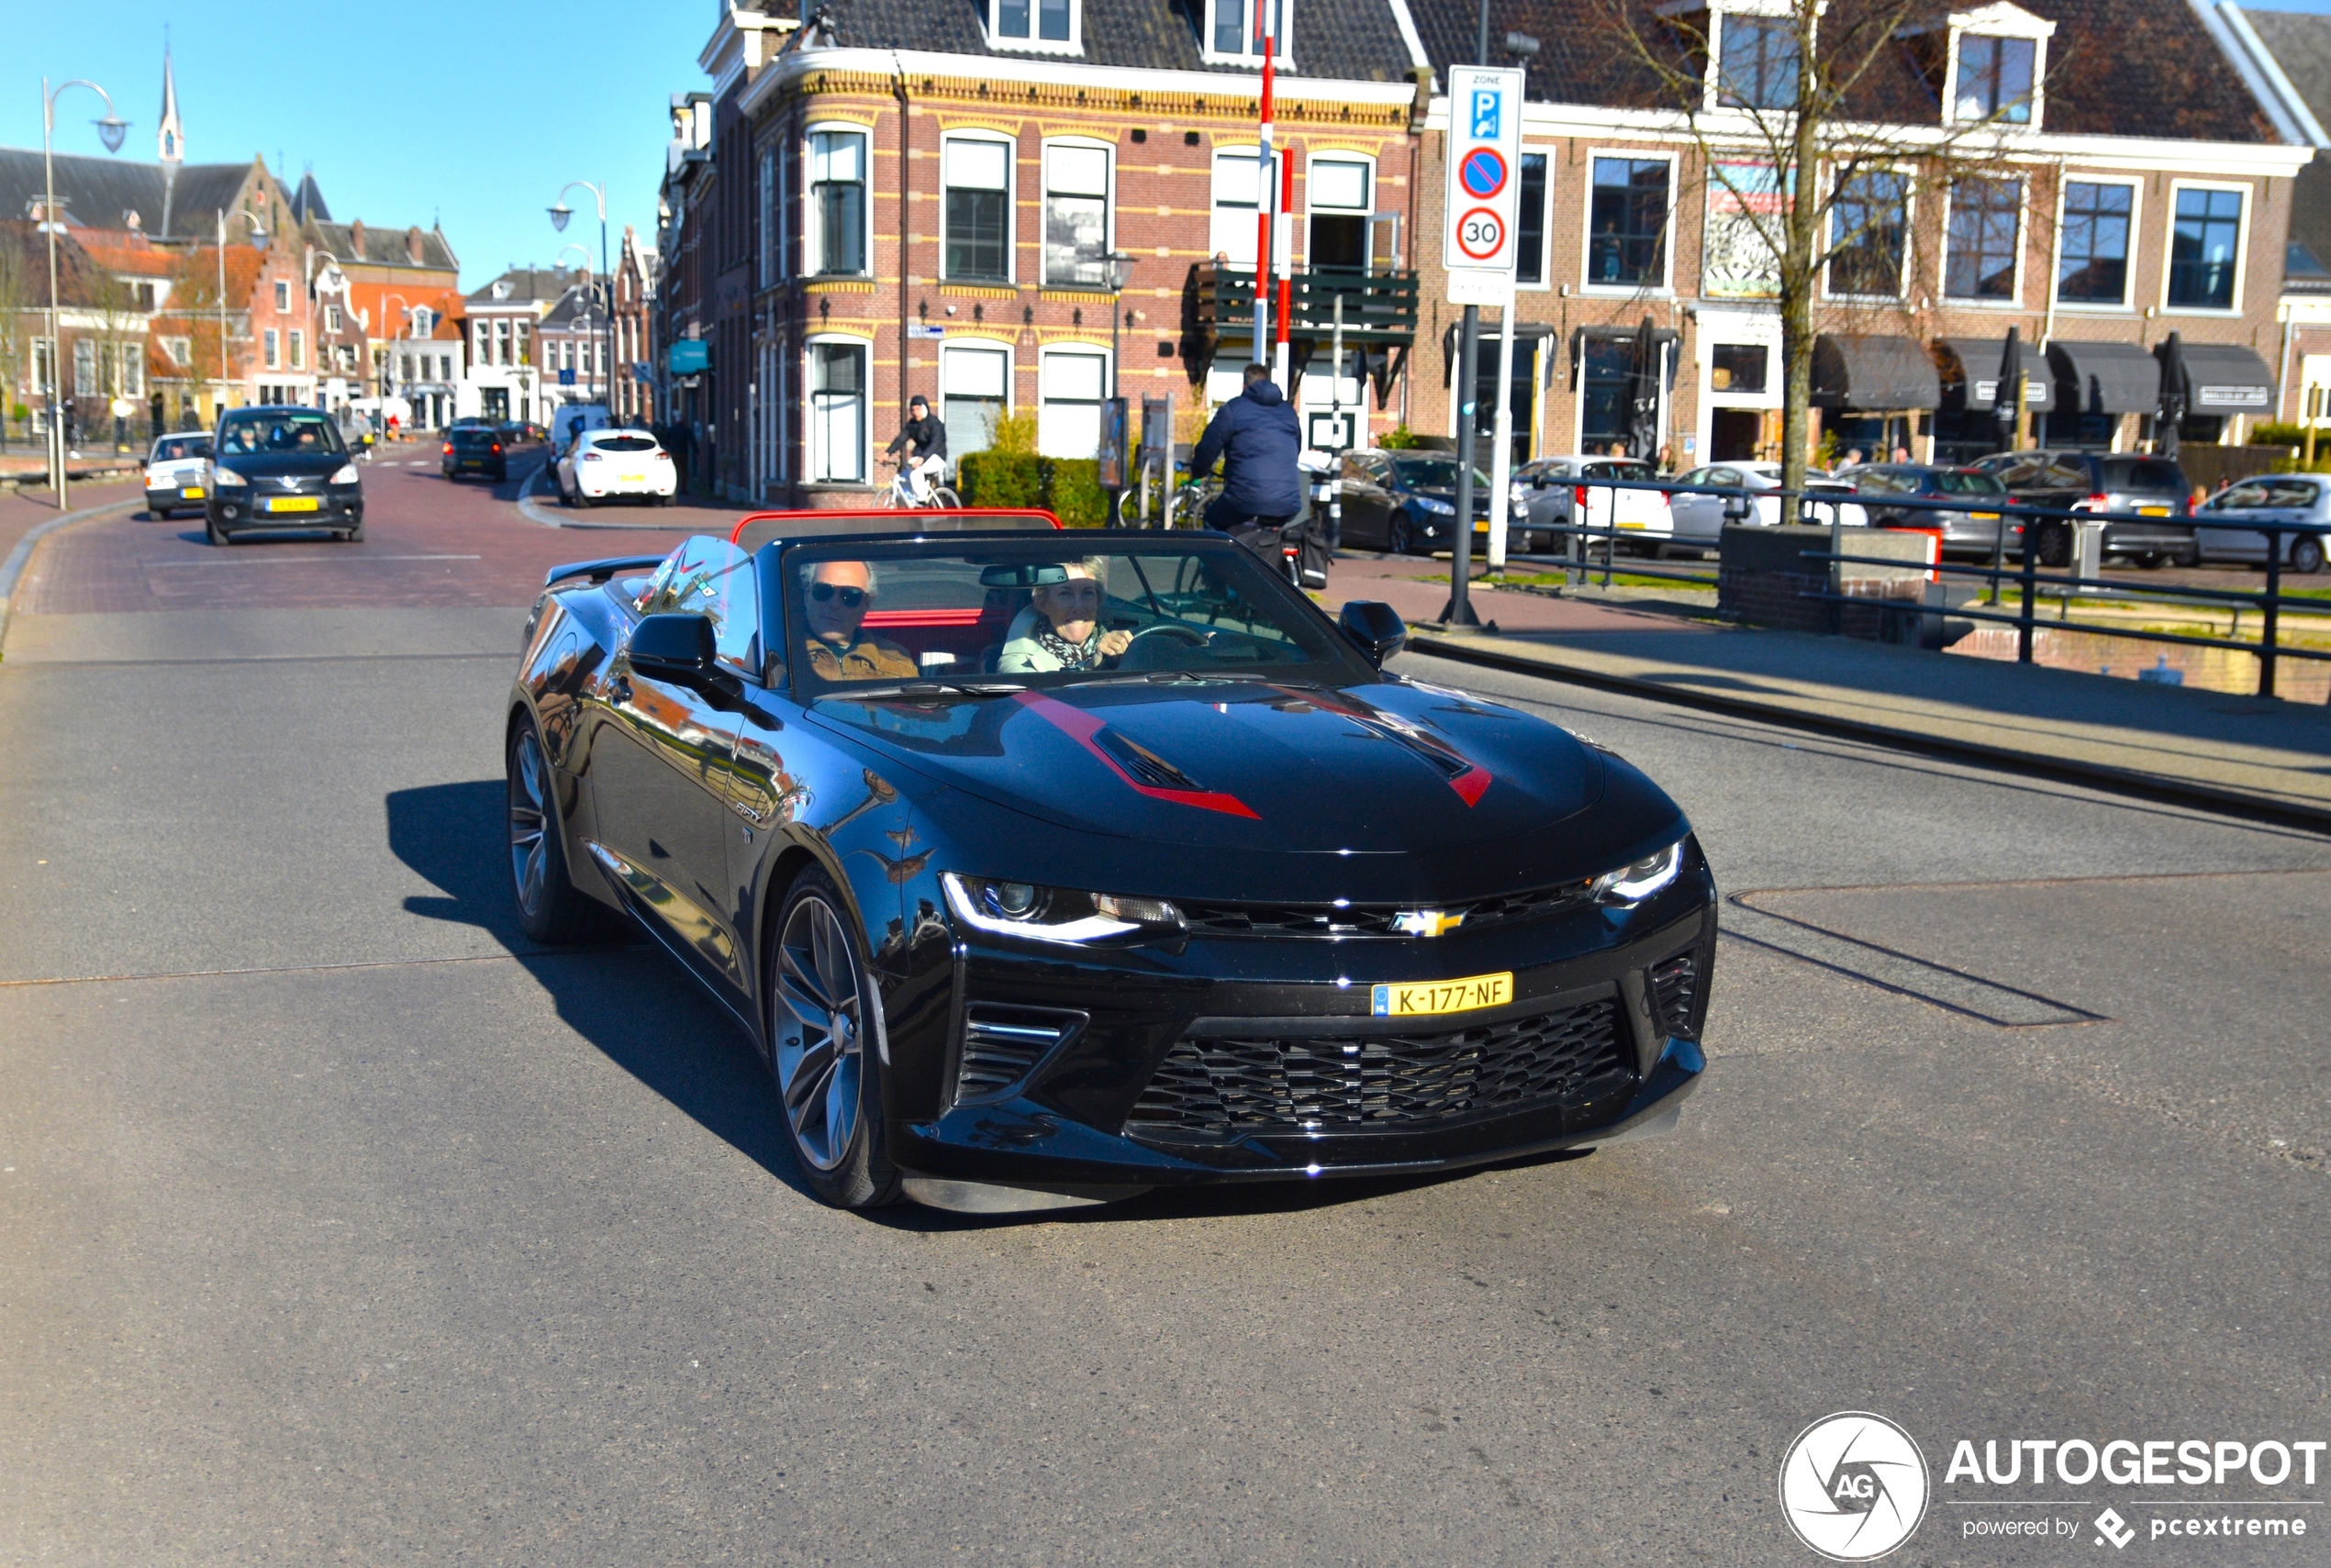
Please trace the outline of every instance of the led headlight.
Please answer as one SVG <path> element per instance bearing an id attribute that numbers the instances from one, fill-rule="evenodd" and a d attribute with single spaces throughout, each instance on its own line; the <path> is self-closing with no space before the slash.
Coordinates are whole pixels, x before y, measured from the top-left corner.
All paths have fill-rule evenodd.
<path id="1" fill-rule="evenodd" d="M 1453 504 L 1430 497 L 1417 497 L 1417 505 L 1426 511 L 1439 515 L 1453 516 L 1455 509 Z"/>
<path id="2" fill-rule="evenodd" d="M 356 467 L 352 463 L 345 465 L 332 475 L 329 483 L 336 485 L 356 484 L 361 483 L 361 476 Z"/>
<path id="3" fill-rule="evenodd" d="M 1675 880 L 1680 870 L 1683 842 L 1679 840 L 1653 854 L 1600 876 L 1594 881 L 1592 892 L 1597 901 L 1608 904 L 1632 904 L 1640 902 Z"/>
<path id="4" fill-rule="evenodd" d="M 1067 890 L 1032 884 L 976 879 L 948 872 L 942 876 L 949 906 L 956 918 L 981 931 L 1047 941 L 1077 943 L 1142 933 L 1153 935 L 1178 934 L 1184 927 L 1180 912 L 1166 900 Z"/>
<path id="5" fill-rule="evenodd" d="M 221 487 L 247 487 L 248 480 L 237 472 L 219 466 L 213 470 L 215 483 Z"/>

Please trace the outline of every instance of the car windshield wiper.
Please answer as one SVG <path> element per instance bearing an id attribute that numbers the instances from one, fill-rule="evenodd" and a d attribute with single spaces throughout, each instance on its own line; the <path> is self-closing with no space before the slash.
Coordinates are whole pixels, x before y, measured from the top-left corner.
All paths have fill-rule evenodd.
<path id="1" fill-rule="evenodd" d="M 901 696 L 912 699 L 949 695 L 990 696 L 1012 695 L 1028 689 L 1024 684 L 995 682 L 950 682 L 917 680 L 873 686 L 842 689 L 825 693 L 825 697 L 845 700 Z"/>
<path id="2" fill-rule="evenodd" d="M 1083 678 L 1062 683 L 1065 684 L 1210 684 L 1238 682 L 1266 682 L 1275 678 L 1266 673 L 1239 671 L 1202 672 L 1185 670 L 1162 670 L 1140 672 L 1098 672 Z"/>

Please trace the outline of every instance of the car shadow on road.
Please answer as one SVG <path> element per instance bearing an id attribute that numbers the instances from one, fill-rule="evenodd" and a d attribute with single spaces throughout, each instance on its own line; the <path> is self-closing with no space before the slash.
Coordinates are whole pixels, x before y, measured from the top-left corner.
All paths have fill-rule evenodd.
<path id="1" fill-rule="evenodd" d="M 811 1196 L 798 1174 L 780 1126 L 781 1110 L 768 1072 L 733 1018 L 662 952 L 642 940 L 573 948 L 550 948 L 530 941 L 519 926 L 505 862 L 507 795 L 503 780 L 489 779 L 393 791 L 385 799 L 389 848 L 398 860 L 439 888 L 439 895 L 407 896 L 403 906 L 411 915 L 479 929 L 512 953 L 551 997 L 561 1020 L 643 1084 L 805 1198 Z"/>

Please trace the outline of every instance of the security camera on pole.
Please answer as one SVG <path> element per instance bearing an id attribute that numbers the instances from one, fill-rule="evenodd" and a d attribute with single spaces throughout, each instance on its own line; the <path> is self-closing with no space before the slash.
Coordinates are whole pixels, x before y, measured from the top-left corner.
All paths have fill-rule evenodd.
<path id="1" fill-rule="evenodd" d="M 1521 124 L 1524 77 L 1520 69 L 1452 66 L 1444 197 L 1444 255 L 1450 302 L 1464 306 L 1460 338 L 1458 488 L 1451 596 L 1441 618 L 1448 625 L 1479 625 L 1469 601 L 1480 306 L 1495 305 L 1510 314 L 1514 303 Z M 1497 394 L 1502 406 L 1510 389 L 1500 384 Z M 1486 6 L 1481 46 L 1487 55 Z"/>

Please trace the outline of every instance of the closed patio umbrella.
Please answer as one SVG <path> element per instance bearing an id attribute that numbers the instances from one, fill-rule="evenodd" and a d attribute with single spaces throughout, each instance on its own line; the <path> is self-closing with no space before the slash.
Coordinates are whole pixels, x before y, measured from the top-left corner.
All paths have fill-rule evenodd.
<path id="1" fill-rule="evenodd" d="M 1659 395 L 1659 350 L 1654 320 L 1646 314 L 1634 338 L 1631 381 L 1632 400 L 1628 448 L 1630 456 L 1647 461 L 1657 460 L 1657 416 Z"/>
<path id="2" fill-rule="evenodd" d="M 2187 406 L 2187 382 L 2180 334 L 2173 329 L 2159 351 L 2160 375 L 2157 421 L 2157 449 L 2159 455 L 2173 461 L 2179 457 L 2180 427 Z"/>
<path id="3" fill-rule="evenodd" d="M 1999 428 L 1999 450 L 2005 451 L 2015 450 L 2020 417 L 2024 403 L 2022 354 L 2019 329 L 2012 324 L 2007 328 L 1993 402 L 1993 416 Z"/>

